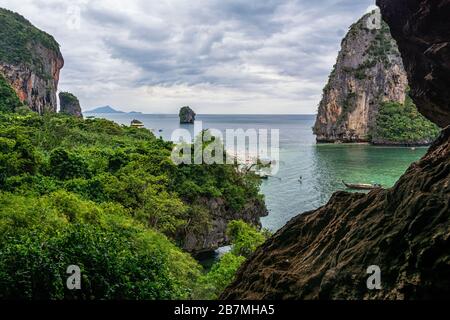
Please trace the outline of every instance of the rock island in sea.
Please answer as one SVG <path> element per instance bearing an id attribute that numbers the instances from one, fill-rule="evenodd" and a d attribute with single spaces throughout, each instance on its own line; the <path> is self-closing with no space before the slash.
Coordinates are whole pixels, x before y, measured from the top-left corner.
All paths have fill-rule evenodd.
<path id="1" fill-rule="evenodd" d="M 426 119 L 420 114 L 408 94 L 409 89 L 407 75 L 396 42 L 392 37 L 388 26 L 383 20 L 380 28 L 373 29 L 369 27 L 368 21 L 376 13 L 375 11 L 364 16 L 357 22 L 351 26 L 349 32 L 343 40 L 336 64 L 330 74 L 328 83 L 323 91 L 323 96 L 320 103 L 316 122 L 313 130 L 319 142 L 341 142 L 345 143 L 360 142 L 369 142 L 375 144 L 398 145 L 428 145 L 436 138 L 439 132 L 438 127 Z"/>

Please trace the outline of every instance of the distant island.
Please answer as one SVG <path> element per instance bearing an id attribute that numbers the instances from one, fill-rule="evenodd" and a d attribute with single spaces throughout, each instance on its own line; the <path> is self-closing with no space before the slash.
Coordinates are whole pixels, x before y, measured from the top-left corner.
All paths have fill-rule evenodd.
<path id="1" fill-rule="evenodd" d="M 87 114 L 91 114 L 95 113 L 99 114 L 100 113 L 105 114 L 109 114 L 116 113 L 125 114 L 126 112 L 118 110 L 115 109 L 110 106 L 102 106 L 104 107 L 100 107 L 84 112 Z M 139 112 L 132 111 L 127 114 L 141 114 L 143 113 Z"/>

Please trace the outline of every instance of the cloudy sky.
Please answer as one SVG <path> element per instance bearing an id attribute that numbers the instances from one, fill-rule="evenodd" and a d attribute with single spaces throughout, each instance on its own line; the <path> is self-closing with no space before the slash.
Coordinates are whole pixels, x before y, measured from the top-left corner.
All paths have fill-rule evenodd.
<path id="1" fill-rule="evenodd" d="M 181 105 L 190 105 L 199 113 L 246 113 L 311 114 L 316 112 L 322 89 L 332 66 L 335 62 L 341 40 L 349 26 L 373 6 L 374 0 L 129 0 L 0 0 L 0 6 L 20 13 L 38 27 L 53 35 L 59 43 L 66 63 L 61 75 L 60 90 L 73 92 L 80 98 L 84 111 L 99 106 L 110 105 L 126 111 L 134 110 L 149 113 L 176 113 Z"/>

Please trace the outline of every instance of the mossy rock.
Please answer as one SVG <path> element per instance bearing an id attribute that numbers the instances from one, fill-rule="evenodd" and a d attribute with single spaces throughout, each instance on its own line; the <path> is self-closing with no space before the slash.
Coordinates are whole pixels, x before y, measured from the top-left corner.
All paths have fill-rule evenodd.
<path id="1" fill-rule="evenodd" d="M 0 72 L 0 112 L 14 112 L 15 110 L 23 105 L 14 90 L 2 74 Z"/>
<path id="2" fill-rule="evenodd" d="M 28 67 L 41 77 L 46 78 L 51 78 L 52 74 L 47 74 L 44 69 L 44 62 L 38 53 L 33 50 L 36 46 L 41 46 L 55 52 L 60 55 L 59 45 L 52 36 L 36 28 L 26 19 L 22 16 L 18 14 L 8 10 L 0 8 L 0 62 L 15 65 L 23 65 Z"/>

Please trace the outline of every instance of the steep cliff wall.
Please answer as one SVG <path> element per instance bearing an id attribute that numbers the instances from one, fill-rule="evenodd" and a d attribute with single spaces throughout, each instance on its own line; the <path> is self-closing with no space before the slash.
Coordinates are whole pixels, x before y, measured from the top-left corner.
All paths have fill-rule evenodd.
<path id="1" fill-rule="evenodd" d="M 65 115 L 70 115 L 82 118 L 83 117 L 81 108 L 80 103 L 77 97 L 72 94 L 68 92 L 61 92 L 59 93 L 60 105 L 60 113 L 67 114 Z"/>
<path id="2" fill-rule="evenodd" d="M 422 160 L 413 164 L 392 190 L 376 190 L 366 195 L 341 192 L 335 194 L 327 205 L 317 210 L 296 217 L 254 253 L 238 273 L 236 280 L 221 297 L 225 299 L 256 299 L 269 298 L 302 299 L 450 299 L 450 202 L 450 127 L 447 127 Z M 426 53 L 419 54 L 424 43 L 418 40 L 408 42 L 409 36 L 403 35 L 399 26 L 397 36 L 400 43 L 409 42 L 407 46 L 399 46 L 410 76 L 409 80 L 417 92 L 413 96 L 420 111 L 438 123 L 448 123 L 448 92 L 436 90 L 447 85 L 447 77 L 434 78 L 432 85 L 416 75 L 422 73 L 422 60 L 427 59 L 435 74 L 444 74 L 450 62 L 448 51 L 441 51 L 442 55 L 423 57 Z M 430 27 L 448 24 L 448 17 L 434 8 L 450 9 L 449 0 L 424 1 L 380 0 L 383 15 L 389 16 L 388 22 L 394 24 L 404 21 L 407 29 L 414 30 L 422 25 L 423 21 L 431 21 Z M 367 277 L 366 270 L 372 264 L 381 268 L 381 290 L 369 290 L 366 285 Z M 448 37 L 448 28 L 438 28 L 425 35 L 429 44 L 434 44 Z"/>
<path id="3" fill-rule="evenodd" d="M 445 127 L 450 125 L 450 20 L 450 1 L 446 0 L 427 1 L 423 0 L 378 0 L 377 3 L 381 9 L 385 20 L 389 23 L 393 37 L 396 39 L 403 56 L 405 65 L 411 85 L 411 95 L 422 114 L 440 126 Z"/>
<path id="4" fill-rule="evenodd" d="M 20 15 L 4 9 L 0 9 L 0 72 L 7 80 L 16 92 L 19 99 L 33 110 L 39 113 L 46 111 L 56 112 L 57 108 L 57 100 L 56 95 L 60 71 L 64 64 L 58 45 L 53 37 L 37 29 L 28 21 Z"/>
<path id="5" fill-rule="evenodd" d="M 314 129 L 318 142 L 364 142 L 370 140 L 369 136 L 370 132 L 374 127 L 380 103 L 390 101 L 404 103 L 408 85 L 406 73 L 404 69 L 401 57 L 395 42 L 391 36 L 387 24 L 383 22 L 381 28 L 368 29 L 368 21 L 373 16 L 369 13 L 351 27 L 349 32 L 342 42 L 342 48 L 338 56 L 335 67 L 324 90 L 323 97 L 320 103 L 317 119 Z"/>

